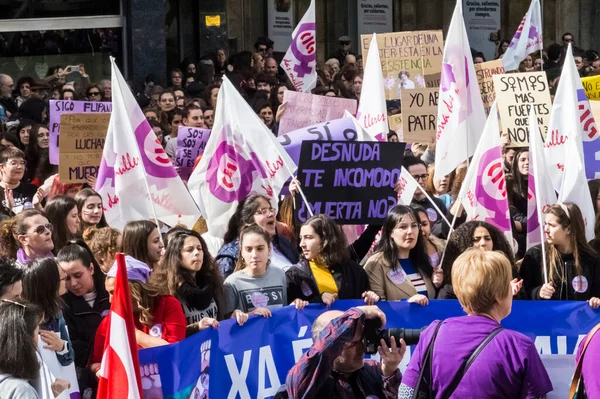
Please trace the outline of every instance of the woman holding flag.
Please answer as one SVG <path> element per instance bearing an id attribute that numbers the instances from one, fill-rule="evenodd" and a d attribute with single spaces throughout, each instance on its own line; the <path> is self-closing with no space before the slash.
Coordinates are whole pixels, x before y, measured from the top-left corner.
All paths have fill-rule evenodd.
<path id="1" fill-rule="evenodd" d="M 600 304 L 600 271 L 597 267 L 600 263 L 600 257 L 590 246 L 586 241 L 583 217 L 578 206 L 572 203 L 559 203 L 551 206 L 546 213 L 544 230 L 546 239 L 545 259 L 541 246 L 532 247 L 527 251 L 520 270 L 527 299 L 580 300 L 586 300 L 594 308 L 598 308 Z"/>

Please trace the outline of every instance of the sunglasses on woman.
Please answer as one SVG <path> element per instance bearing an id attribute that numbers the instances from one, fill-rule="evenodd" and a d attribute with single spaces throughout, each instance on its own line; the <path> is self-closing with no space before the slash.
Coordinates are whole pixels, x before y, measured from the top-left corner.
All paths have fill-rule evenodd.
<path id="1" fill-rule="evenodd" d="M 53 225 L 50 223 L 46 223 L 48 224 L 38 225 L 33 231 L 33 233 L 35 233 L 39 235 L 42 235 L 47 229 L 51 234 L 53 230 Z"/>

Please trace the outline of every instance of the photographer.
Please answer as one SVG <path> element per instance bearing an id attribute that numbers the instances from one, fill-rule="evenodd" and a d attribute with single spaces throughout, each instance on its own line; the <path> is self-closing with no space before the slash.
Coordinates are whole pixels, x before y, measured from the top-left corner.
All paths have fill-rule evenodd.
<path id="1" fill-rule="evenodd" d="M 377 306 L 361 306 L 350 309 L 344 313 L 340 311 L 329 311 L 324 313 L 313 323 L 312 332 L 314 343 L 287 375 L 287 392 L 290 398 L 327 398 L 331 399 L 342 398 L 365 398 L 374 396 L 378 398 L 396 399 L 400 382 L 402 377 L 398 368 L 406 350 L 406 345 L 402 339 L 398 349 L 394 338 L 390 338 L 391 350 L 382 338 L 378 351 L 382 359 L 381 363 L 371 360 L 364 360 L 365 350 L 363 342 L 363 333 L 366 319 L 379 319 L 383 327 L 386 321 L 385 315 Z"/>

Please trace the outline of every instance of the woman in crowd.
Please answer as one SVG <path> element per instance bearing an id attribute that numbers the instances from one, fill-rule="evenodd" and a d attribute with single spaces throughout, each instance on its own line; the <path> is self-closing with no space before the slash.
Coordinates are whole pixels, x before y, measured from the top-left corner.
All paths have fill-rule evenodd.
<path id="1" fill-rule="evenodd" d="M 497 48 L 497 54 L 496 59 L 498 59 L 502 58 L 502 57 L 508 48 L 510 44 L 510 41 L 506 40 L 501 40 L 498 45 Z"/>
<path id="2" fill-rule="evenodd" d="M 444 285 L 438 294 L 438 299 L 456 299 L 451 283 L 452 269 L 455 260 L 463 253 L 472 247 L 485 251 L 499 251 L 506 256 L 513 268 L 513 279 L 511 283 L 514 289 L 518 292 L 522 284 L 518 279 L 518 274 L 515 262 L 513 249 L 503 233 L 496 227 L 482 221 L 470 221 L 463 224 L 454 231 L 448 240 L 446 247 L 442 268 L 444 275 Z"/>
<path id="3" fill-rule="evenodd" d="M 208 106 L 213 107 L 211 108 L 216 109 L 217 101 L 218 94 L 220 87 L 219 85 L 211 85 L 206 89 L 205 93 L 205 100 Z"/>
<path id="4" fill-rule="evenodd" d="M 441 259 L 445 248 L 445 241 L 431 234 L 431 223 L 425 209 L 419 205 L 415 204 L 410 206 L 418 214 L 421 233 L 425 241 L 425 249 L 434 272 L 433 277 L 434 284 L 438 289 L 443 281 L 437 281 L 443 279 L 442 271 L 438 270 L 440 266 Z"/>
<path id="5" fill-rule="evenodd" d="M 360 101 L 362 88 L 363 80 L 363 75 L 361 74 L 357 74 L 354 78 L 352 82 L 352 91 L 353 97 L 359 101 Z"/>
<path id="6" fill-rule="evenodd" d="M 473 249 L 464 253 L 456 260 L 452 272 L 452 283 L 459 301 L 467 316 L 455 317 L 432 323 L 421 335 L 417 346 L 411 358 L 399 389 L 399 398 L 424 397 L 489 398 L 544 398 L 553 387 L 533 341 L 524 335 L 501 327 L 500 322 L 510 314 L 513 296 L 511 287 L 512 269 L 510 262 L 503 254 L 496 252 L 486 252 Z M 474 353 L 477 358 L 466 372 L 463 367 Z"/>
<path id="7" fill-rule="evenodd" d="M 365 270 L 368 275 L 371 288 L 379 297 L 385 300 L 399 300 L 404 299 L 424 305 L 428 304 L 428 298 L 435 298 L 436 291 L 432 281 L 433 271 L 426 249 L 425 239 L 420 228 L 420 219 L 417 212 L 407 206 L 397 205 L 390 210 L 384 221 L 381 237 L 374 249 L 374 254 L 370 257 L 365 266 Z M 441 276 L 438 275 L 438 284 L 441 285 Z"/>
<path id="8" fill-rule="evenodd" d="M 259 315 L 265 317 L 271 317 L 271 310 L 286 306 L 288 302 L 285 273 L 279 268 L 270 265 L 271 239 L 269 233 L 257 224 L 252 224 L 242 228 L 240 235 L 240 245 L 239 254 L 235 270 L 224 282 L 224 286 L 226 301 L 225 315 L 236 319 L 239 325 L 243 325 L 250 315 Z M 308 302 L 296 299 L 293 303 L 298 309 L 302 309 Z"/>
<path id="9" fill-rule="evenodd" d="M 58 265 L 54 258 L 44 258 L 31 261 L 25 267 L 22 281 L 23 287 L 23 298 L 36 305 L 43 311 L 44 319 L 40 327 L 40 337 L 48 348 L 56 352 L 57 359 L 62 366 L 70 365 L 74 360 L 75 355 L 62 311 L 63 307 L 62 295 L 66 294 L 66 275 Z"/>
<path id="10" fill-rule="evenodd" d="M 435 164 L 431 163 L 428 167 L 429 176 L 427 180 L 427 191 L 429 194 L 441 199 L 446 207 L 446 209 L 450 209 L 454 201 L 454 197 L 450 193 L 453 183 L 454 171 L 440 179 L 434 179 L 435 171 Z"/>
<path id="11" fill-rule="evenodd" d="M 274 85 L 272 89 L 271 90 L 270 101 L 275 116 L 276 114 L 278 109 L 281 104 L 283 104 L 284 94 L 288 89 L 285 85 L 281 84 L 277 85 Z"/>
<path id="12" fill-rule="evenodd" d="M 170 86 L 173 90 L 177 89 L 181 89 L 183 86 L 183 74 L 181 70 L 177 68 L 170 70 Z"/>
<path id="13" fill-rule="evenodd" d="M 287 283 L 287 296 L 291 299 L 301 299 L 313 303 L 321 302 L 329 306 L 337 299 L 358 299 L 363 298 L 371 304 L 379 299 L 374 293 L 369 291 L 369 279 L 364 270 L 354 261 L 350 257 L 344 234 L 340 226 L 323 214 L 310 217 L 302 226 L 300 232 L 300 246 L 302 253 L 300 262 L 291 267 L 286 273 Z"/>
<path id="14" fill-rule="evenodd" d="M 35 305 L 19 299 L 0 301 L 0 354 L 0 390 L 3 398 L 14 399 L 37 399 L 40 398 L 31 384 L 40 377 L 40 366 L 37 356 L 37 347 L 39 332 L 39 325 L 43 316 L 41 310 Z"/>
<path id="15" fill-rule="evenodd" d="M 590 192 L 591 197 L 595 212 L 597 216 L 600 211 L 600 179 L 594 179 L 588 181 L 588 185 Z"/>
<path id="16" fill-rule="evenodd" d="M 91 227 L 97 227 L 99 228 L 108 226 L 104 214 L 102 198 L 97 192 L 90 188 L 86 188 L 77 193 L 75 197 L 79 214 L 81 231 Z"/>
<path id="17" fill-rule="evenodd" d="M 126 256 L 125 260 L 134 316 L 134 321 L 136 332 L 135 338 L 139 349 L 161 346 L 181 341 L 186 337 L 186 321 L 180 303 L 172 296 L 159 294 L 159 288 L 148 283 L 148 278 L 152 272 L 148 265 L 130 256 Z M 109 334 L 110 314 L 101 321 L 96 333 L 92 355 L 90 359 L 90 370 L 97 375 L 103 356 L 105 342 Z M 114 294 L 115 280 L 117 272 L 117 263 L 115 263 L 106 276 L 105 287 L 110 297 Z"/>
<path id="18" fill-rule="evenodd" d="M 145 220 L 140 220 L 127 223 L 124 228 L 122 238 L 122 250 L 125 255 L 129 255 L 134 258 L 146 264 L 152 269 L 157 265 L 161 258 L 164 246 L 158 229 L 155 223 Z"/>
<path id="19" fill-rule="evenodd" d="M 217 267 L 209 253 L 204 239 L 196 231 L 184 229 L 178 230 L 169 233 L 164 257 L 154 270 L 150 278 L 150 283 L 160 287 L 160 295 L 171 295 L 177 298 L 181 304 L 187 323 L 187 337 L 207 327 L 218 327 L 218 321 L 224 318 L 225 305 L 223 294 L 223 282 Z"/>
<path id="20" fill-rule="evenodd" d="M 19 144 L 20 142 L 19 149 L 25 151 L 29 143 L 30 139 L 30 132 L 32 128 L 35 123 L 31 120 L 24 118 L 22 118 L 19 122 L 17 129 Z"/>
<path id="21" fill-rule="evenodd" d="M 257 114 L 269 130 L 274 131 L 276 124 L 275 119 L 275 115 L 271 105 L 268 100 L 260 100 L 255 104 L 254 109 Z"/>
<path id="22" fill-rule="evenodd" d="M 88 87 L 86 93 L 88 100 L 89 101 L 96 102 L 100 102 L 104 100 L 104 88 L 99 85 L 94 83 L 89 86 Z"/>
<path id="23" fill-rule="evenodd" d="M 514 223 L 514 228 L 513 232 L 519 246 L 519 251 L 516 258 L 520 258 L 523 254 L 526 246 L 527 216 L 528 190 L 529 154 L 527 147 L 518 151 L 514 157 L 512 169 L 512 177 L 507 181 L 508 197 L 510 208 L 511 217 Z"/>
<path id="24" fill-rule="evenodd" d="M 93 392 L 96 388 L 97 382 L 94 376 L 90 374 L 87 366 L 93 347 L 94 338 L 98 327 L 102 319 L 110 310 L 109 296 L 105 288 L 105 278 L 89 249 L 81 239 L 65 245 L 56 257 L 59 265 L 66 274 L 66 287 L 68 291 L 63 297 L 65 303 L 64 316 L 75 354 L 75 364 L 77 371 L 80 392 L 85 396 L 86 391 Z"/>
<path id="25" fill-rule="evenodd" d="M 49 140 L 50 134 L 47 125 L 34 125 L 30 132 L 30 140 L 26 150 L 25 156 L 27 160 L 27 170 L 24 179 L 39 187 L 51 176 L 57 173 L 57 166 L 50 164 L 49 155 Z"/>
<path id="26" fill-rule="evenodd" d="M 56 254 L 71 240 L 76 238 L 79 234 L 80 228 L 80 223 L 77 206 L 77 202 L 72 198 L 65 195 L 58 195 L 47 202 L 44 211 L 46 217 L 53 226 L 52 239 L 54 246 L 53 253 Z"/>
<path id="27" fill-rule="evenodd" d="M 214 65 L 215 71 L 215 78 L 222 78 L 223 74 L 227 72 L 227 57 L 224 49 L 217 49 L 216 53 L 215 54 L 215 61 Z"/>
<path id="28" fill-rule="evenodd" d="M 11 147 L 6 147 L 0 150 L 0 197 L 2 200 L 2 205 L 17 214 L 26 209 L 35 207 L 41 210 L 41 202 L 44 194 L 42 190 L 33 185 L 23 181 L 26 165 L 25 156 L 23 152 L 17 148 Z"/>
<path id="29" fill-rule="evenodd" d="M 94 258 L 97 262 L 103 273 L 108 273 L 114 262 L 116 254 L 121 251 L 122 245 L 122 233 L 116 229 L 109 227 L 102 227 L 100 228 L 92 227 L 85 230 L 82 237 L 92 252 Z"/>
<path id="30" fill-rule="evenodd" d="M 546 238 L 546 265 L 543 264 L 543 259 L 540 245 L 530 248 L 526 253 L 520 270 L 527 299 L 580 300 L 586 300 L 594 308 L 598 308 L 600 304 L 600 271 L 597 267 L 600 263 L 600 257 L 590 246 L 586 240 L 584 222 L 580 209 L 576 204 L 570 203 L 553 204 L 545 214 L 545 223 L 544 230 Z M 544 282 L 546 274 L 548 282 Z"/>
<path id="31" fill-rule="evenodd" d="M 164 149 L 166 145 L 166 139 L 165 141 L 166 134 L 164 125 L 159 122 L 155 120 L 149 120 L 149 123 L 159 142 Z"/>
<path id="32" fill-rule="evenodd" d="M 267 232 L 273 245 L 272 246 L 271 259 L 272 265 L 285 270 L 290 266 L 298 262 L 299 257 L 298 253 L 291 243 L 277 232 L 276 211 L 272 206 L 269 198 L 263 195 L 258 194 L 254 194 L 239 203 L 235 213 L 231 218 L 228 225 L 228 229 L 224 237 L 225 244 L 219 251 L 216 257 L 216 261 L 219 266 L 221 274 L 226 278 L 232 273 L 238 260 L 239 254 L 239 244 L 238 235 L 241 227 L 250 224 L 256 224 Z"/>
<path id="33" fill-rule="evenodd" d="M 12 259 L 17 259 L 18 263 L 22 266 L 26 265 L 29 261 L 46 257 L 53 257 L 51 250 L 55 247 L 52 241 L 52 226 L 42 212 L 37 210 L 29 209 L 22 212 L 13 218 L 6 220 L 0 224 L 0 255 L 8 257 Z"/>
<path id="34" fill-rule="evenodd" d="M 162 112 L 168 112 L 174 109 L 175 107 L 175 97 L 173 91 L 169 89 L 168 89 L 164 91 L 159 95 L 159 100 L 158 104 Z"/>

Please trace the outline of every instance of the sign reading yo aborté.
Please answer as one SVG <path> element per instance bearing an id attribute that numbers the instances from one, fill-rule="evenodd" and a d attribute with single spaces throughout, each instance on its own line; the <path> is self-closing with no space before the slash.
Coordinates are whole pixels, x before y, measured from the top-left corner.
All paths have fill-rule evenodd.
<path id="1" fill-rule="evenodd" d="M 435 88 L 402 90 L 402 121 L 403 141 L 410 143 L 429 143 L 433 141 L 436 136 L 437 128 L 437 113 L 439 93 L 439 89 Z"/>
<path id="2" fill-rule="evenodd" d="M 497 75 L 493 76 L 494 85 L 503 131 L 507 133 L 511 142 L 510 147 L 527 147 L 529 142 L 529 134 L 528 119 L 532 106 L 537 118 L 541 134 L 545 139 L 550 117 L 551 99 L 545 72 L 532 72 L 528 73 L 517 73 Z"/>
<path id="3" fill-rule="evenodd" d="M 405 143 L 331 141 L 303 141 L 300 157 L 298 177 L 313 214 L 324 214 L 342 224 L 363 224 L 380 223 L 386 216 L 389 209 L 397 204 L 397 197 L 394 187 L 400 176 Z M 300 205 L 296 215 L 301 223 L 309 218 L 310 214 L 299 194 L 295 201 Z"/>

